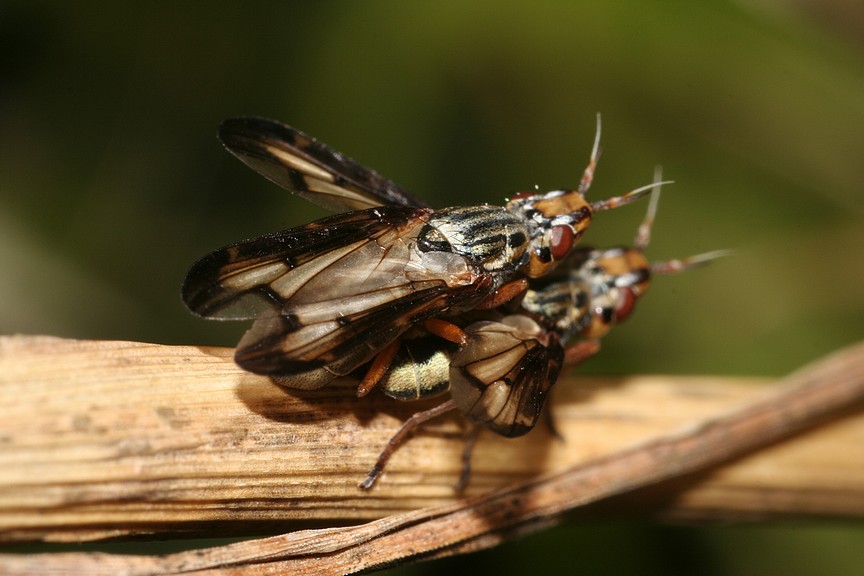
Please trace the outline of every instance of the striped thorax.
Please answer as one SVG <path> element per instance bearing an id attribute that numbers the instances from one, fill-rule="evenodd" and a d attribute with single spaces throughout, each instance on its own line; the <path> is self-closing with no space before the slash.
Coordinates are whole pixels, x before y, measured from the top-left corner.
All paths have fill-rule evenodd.
<path id="1" fill-rule="evenodd" d="M 421 252 L 451 252 L 461 255 L 480 271 L 494 273 L 506 278 L 524 265 L 527 259 L 526 251 L 530 232 L 528 223 L 517 214 L 499 206 L 486 205 L 453 207 L 435 211 L 417 239 L 417 246 Z"/>

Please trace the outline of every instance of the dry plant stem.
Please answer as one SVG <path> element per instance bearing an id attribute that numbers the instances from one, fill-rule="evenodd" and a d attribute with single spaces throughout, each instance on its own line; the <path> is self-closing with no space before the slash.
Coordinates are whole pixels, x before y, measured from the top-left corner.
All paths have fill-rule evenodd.
<path id="1" fill-rule="evenodd" d="M 249 535 L 283 530 L 287 522 L 322 525 L 354 523 L 454 501 L 465 431 L 456 412 L 427 423 L 395 452 L 380 481 L 368 495 L 356 487 L 401 423 L 433 403 L 397 402 L 377 393 L 358 401 L 355 382 L 345 381 L 308 393 L 289 393 L 265 378 L 242 372 L 232 361 L 232 350 L 122 342 L 79 341 L 42 337 L 0 337 L 0 541 L 84 541 L 133 535 L 200 536 Z M 545 412 L 554 416 L 557 436 L 545 424 L 523 437 L 511 440 L 482 429 L 472 460 L 473 473 L 464 495 L 481 494 L 543 474 L 578 465 L 746 404 L 770 384 L 766 379 L 682 376 L 594 377 L 572 372 L 561 377 Z M 750 515 L 786 513 L 864 515 L 864 469 L 846 456 L 864 442 L 864 418 L 857 427 L 828 427 L 828 434 L 811 435 L 787 454 L 770 452 L 735 474 L 713 475 L 718 481 L 684 489 L 672 507 L 704 520 L 743 511 Z M 764 494 L 772 494 L 782 505 L 765 509 Z M 629 509 L 648 513 L 644 505 Z"/>
<path id="2" fill-rule="evenodd" d="M 770 393 L 744 407 L 630 448 L 608 454 L 594 461 L 489 493 L 460 500 L 446 505 L 395 515 L 355 527 L 305 531 L 215 548 L 155 557 L 122 557 L 103 554 L 70 554 L 15 556 L 0 556 L 0 565 L 7 574 L 208 574 L 212 575 L 282 573 L 301 575 L 349 574 L 414 558 L 424 558 L 491 546 L 512 534 L 556 523 L 564 513 L 586 503 L 706 467 L 788 437 L 864 399 L 864 345 L 858 345 L 835 354 L 788 377 Z"/>

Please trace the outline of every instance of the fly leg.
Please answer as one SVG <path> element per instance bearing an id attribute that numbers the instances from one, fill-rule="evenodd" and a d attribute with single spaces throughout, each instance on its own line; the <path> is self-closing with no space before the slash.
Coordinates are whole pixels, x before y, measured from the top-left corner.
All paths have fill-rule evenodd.
<path id="1" fill-rule="evenodd" d="M 427 331 L 437 336 L 460 346 L 464 346 L 468 341 L 468 336 L 459 326 L 448 321 L 436 318 L 425 320 L 424 326 Z"/>
<path id="2" fill-rule="evenodd" d="M 401 338 L 397 338 L 378 353 L 372 362 L 368 370 L 358 385 L 357 392 L 357 397 L 362 397 L 369 393 L 385 374 L 389 368 L 402 342 Z"/>
<path id="3" fill-rule="evenodd" d="M 579 341 L 565 348 L 564 361 L 566 365 L 573 366 L 580 364 L 600 351 L 600 344 L 599 340 L 591 339 Z"/>
<path id="4" fill-rule="evenodd" d="M 459 479 L 455 487 L 456 493 L 462 493 L 470 480 L 471 472 L 471 461 L 474 449 L 479 433 L 481 424 L 474 422 L 470 422 L 471 427 L 467 434 L 461 460 L 462 460 L 462 468 Z"/>
<path id="5" fill-rule="evenodd" d="M 397 338 L 378 353 L 372 362 L 369 368 L 359 384 L 357 390 L 357 396 L 362 397 L 368 394 L 384 376 L 390 367 L 397 352 L 402 344 L 402 338 Z M 424 327 L 428 332 L 463 347 L 468 341 L 467 334 L 460 328 L 451 322 L 436 318 L 431 318 L 424 321 Z"/>
<path id="6" fill-rule="evenodd" d="M 519 298 L 524 295 L 528 288 L 528 280 L 523 278 L 506 283 L 496 290 L 475 308 L 479 310 L 486 310 L 496 308 L 512 300 Z"/>
<path id="7" fill-rule="evenodd" d="M 557 440 L 563 442 L 564 438 L 557 426 L 556 421 L 549 406 L 551 405 L 551 398 L 547 397 L 547 406 L 543 414 L 544 418 L 544 422 L 550 434 Z"/>
<path id="8" fill-rule="evenodd" d="M 564 354 L 564 363 L 570 367 L 580 364 L 601 350 L 599 340 L 590 339 L 577 342 L 567 347 Z M 555 419 L 550 409 L 547 408 L 544 414 L 544 421 L 550 433 L 558 440 L 563 441 L 564 439 L 556 425 Z M 547 398 L 547 405 L 549 403 Z"/>
<path id="9" fill-rule="evenodd" d="M 424 411 L 416 413 L 403 423 L 399 430 L 394 434 L 385 446 L 374 465 L 366 477 L 358 486 L 364 490 L 369 490 L 380 476 L 393 453 L 412 432 L 416 428 L 429 420 L 453 410 L 457 408 L 456 404 L 450 400 L 439 405 Z"/>

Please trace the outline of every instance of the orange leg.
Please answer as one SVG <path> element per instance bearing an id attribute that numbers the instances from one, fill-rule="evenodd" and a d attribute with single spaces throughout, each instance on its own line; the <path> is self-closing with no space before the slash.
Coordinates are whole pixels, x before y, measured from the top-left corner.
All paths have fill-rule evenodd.
<path id="1" fill-rule="evenodd" d="M 357 396 L 362 397 L 369 393 L 385 374 L 389 368 L 401 344 L 401 338 L 398 338 L 383 348 L 373 360 L 368 370 L 359 384 L 357 390 Z"/>
<path id="2" fill-rule="evenodd" d="M 477 310 L 492 309 L 502 305 L 524 294 L 528 288 L 528 279 L 522 278 L 503 285 L 476 307 Z"/>
<path id="3" fill-rule="evenodd" d="M 436 318 L 432 318 L 424 321 L 424 326 L 428 332 L 460 346 L 464 346 L 468 340 L 467 334 L 460 328 L 451 322 Z"/>
<path id="4" fill-rule="evenodd" d="M 569 365 L 577 365 L 599 352 L 601 343 L 597 340 L 582 340 L 568 346 L 565 350 L 564 362 Z"/>
<path id="5" fill-rule="evenodd" d="M 401 338 L 397 338 L 378 353 L 373 360 L 369 368 L 357 388 L 357 396 L 362 397 L 368 394 L 383 377 L 389 368 L 402 342 Z M 435 318 L 424 320 L 424 326 L 430 333 L 461 346 L 465 345 L 468 339 L 467 334 L 456 325 L 448 321 Z"/>

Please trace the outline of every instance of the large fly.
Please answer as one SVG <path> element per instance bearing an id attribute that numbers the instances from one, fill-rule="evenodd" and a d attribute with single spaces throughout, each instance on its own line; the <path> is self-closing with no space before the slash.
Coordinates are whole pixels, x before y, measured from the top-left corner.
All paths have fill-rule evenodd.
<path id="1" fill-rule="evenodd" d="M 624 205 L 646 195 L 650 185 L 603 201 L 588 202 L 584 197 L 592 182 L 599 154 L 600 119 L 588 165 L 576 189 L 516 194 L 504 206 L 476 205 L 435 210 L 394 183 L 297 130 L 269 120 L 246 118 L 226 120 L 218 133 L 225 147 L 243 162 L 277 184 L 314 203 L 340 213 L 306 225 L 229 245 L 204 256 L 189 269 L 182 287 L 183 300 L 191 311 L 206 318 L 233 320 L 254 319 L 253 325 L 240 341 L 234 357 L 239 366 L 251 372 L 279 378 L 287 386 L 300 389 L 318 388 L 383 354 L 393 356 L 402 335 L 416 326 L 434 327 L 436 318 L 484 308 L 494 308 L 524 292 L 528 278 L 542 277 L 567 258 L 597 212 Z"/>

